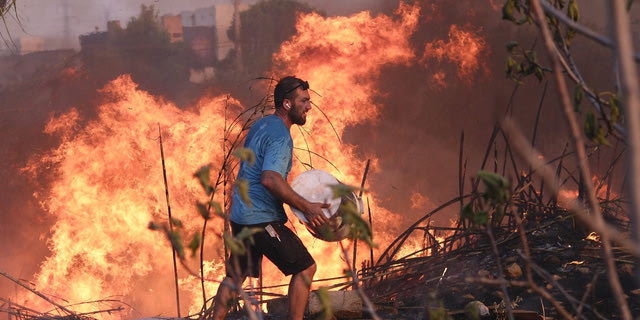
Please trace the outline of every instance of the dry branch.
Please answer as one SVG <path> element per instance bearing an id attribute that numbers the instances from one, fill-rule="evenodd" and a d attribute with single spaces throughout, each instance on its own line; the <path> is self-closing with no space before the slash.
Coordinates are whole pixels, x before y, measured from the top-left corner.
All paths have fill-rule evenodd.
<path id="1" fill-rule="evenodd" d="M 73 316 L 77 315 L 72 311 L 68 309 L 63 306 L 56 303 L 47 297 L 43 294 L 34 289 L 31 288 L 23 283 L 19 280 L 14 278 L 8 274 L 2 271 L 0 271 L 0 275 L 1 275 L 15 283 L 35 294 L 44 300 L 50 303 L 59 309 L 63 311 L 69 315 Z"/>
<path id="2" fill-rule="evenodd" d="M 612 14 L 612 19 L 615 29 L 616 49 L 615 51 L 622 81 L 621 87 L 623 95 L 626 101 L 626 121 L 629 133 L 627 143 L 630 147 L 629 168 L 631 178 L 629 182 L 629 195 L 631 199 L 631 211 L 630 215 L 635 221 L 635 244 L 640 246 L 640 130 L 640 87 L 638 82 L 636 65 L 633 63 L 632 54 L 633 50 L 630 29 L 629 17 L 622 0 L 612 0 L 610 3 Z"/>
<path id="3" fill-rule="evenodd" d="M 536 16 L 540 24 L 540 28 L 549 57 L 552 62 L 555 77 L 565 116 L 570 127 L 575 146 L 577 153 L 579 167 L 583 178 L 592 213 L 592 217 L 600 223 L 604 223 L 599 203 L 596 197 L 592 182 L 590 180 L 591 176 L 587 160 L 581 128 L 578 125 L 569 96 L 566 84 L 555 49 L 555 45 L 551 34 L 546 23 L 546 19 L 539 0 L 532 0 L 532 5 Z M 631 320 L 632 317 L 622 289 L 612 257 L 610 238 L 608 234 L 604 233 L 601 237 L 603 245 L 603 249 L 607 262 L 609 279 L 617 302 L 620 308 L 623 319 L 627 320 Z M 640 170 L 640 162 L 638 167 Z"/>

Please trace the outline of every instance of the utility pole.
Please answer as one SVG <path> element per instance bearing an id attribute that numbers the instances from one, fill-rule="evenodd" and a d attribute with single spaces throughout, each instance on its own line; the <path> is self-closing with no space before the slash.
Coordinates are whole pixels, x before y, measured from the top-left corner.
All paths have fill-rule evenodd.
<path id="1" fill-rule="evenodd" d="M 64 46 L 67 48 L 71 48 L 72 46 L 70 26 L 69 19 L 69 5 L 68 0 L 62 0 L 63 14 L 64 27 L 63 28 L 63 37 Z"/>
<path id="2" fill-rule="evenodd" d="M 239 6 L 240 4 L 240 0 L 234 0 L 234 22 L 235 38 L 236 60 L 237 68 L 241 73 L 243 70 L 242 53 L 240 33 L 240 10 Z"/>

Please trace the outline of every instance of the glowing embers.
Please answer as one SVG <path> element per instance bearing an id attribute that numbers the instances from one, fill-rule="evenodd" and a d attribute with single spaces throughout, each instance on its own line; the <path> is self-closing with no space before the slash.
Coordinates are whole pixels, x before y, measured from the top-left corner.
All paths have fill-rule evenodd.
<path id="1" fill-rule="evenodd" d="M 584 239 L 590 240 L 597 243 L 600 243 L 600 237 L 596 232 L 592 232 Z"/>

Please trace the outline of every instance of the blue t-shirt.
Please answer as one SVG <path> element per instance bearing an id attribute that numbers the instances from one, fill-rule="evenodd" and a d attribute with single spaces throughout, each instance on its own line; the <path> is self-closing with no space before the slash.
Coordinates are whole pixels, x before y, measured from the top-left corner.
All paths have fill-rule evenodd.
<path id="1" fill-rule="evenodd" d="M 253 165 L 247 162 L 241 162 L 237 178 L 247 180 L 249 184 L 249 197 L 251 201 L 251 206 L 244 202 L 239 194 L 236 185 L 233 196 L 230 220 L 239 224 L 254 224 L 287 220 L 282 201 L 273 196 L 261 183 L 262 172 L 268 170 L 277 172 L 286 180 L 292 164 L 292 158 L 293 142 L 289 131 L 282 119 L 275 115 L 270 115 L 256 121 L 251 127 L 245 140 L 244 147 L 252 150 L 255 154 L 256 158 Z"/>

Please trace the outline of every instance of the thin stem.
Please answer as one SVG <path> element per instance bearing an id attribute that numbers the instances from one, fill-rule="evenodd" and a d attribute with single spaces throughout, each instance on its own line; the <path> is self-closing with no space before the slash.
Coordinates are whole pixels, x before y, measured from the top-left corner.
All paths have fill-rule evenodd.
<path id="1" fill-rule="evenodd" d="M 160 128 L 160 124 L 158 124 L 159 141 L 160 147 L 162 164 L 165 192 L 166 200 L 168 211 L 169 224 L 169 228 L 170 232 L 173 232 L 173 222 L 172 218 L 170 202 L 168 186 L 166 170 L 164 153 L 163 148 L 162 137 Z M 173 266 L 175 287 L 177 308 L 177 313 L 178 317 L 181 317 L 180 308 L 179 288 L 178 281 L 178 277 L 176 257 L 176 252 L 172 245 L 172 250 Z"/>

